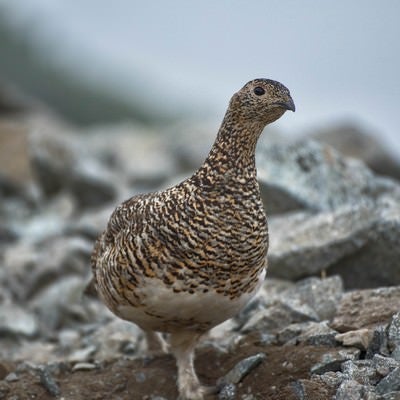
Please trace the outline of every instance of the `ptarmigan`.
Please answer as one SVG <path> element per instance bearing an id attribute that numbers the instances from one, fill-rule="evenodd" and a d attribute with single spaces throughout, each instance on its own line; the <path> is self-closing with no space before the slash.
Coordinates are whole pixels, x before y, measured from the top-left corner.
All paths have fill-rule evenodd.
<path id="1" fill-rule="evenodd" d="M 136 323 L 152 337 L 151 332 L 165 332 L 169 334 L 170 349 L 176 358 L 178 371 L 177 384 L 181 400 L 201 400 L 210 390 L 200 384 L 193 366 L 194 350 L 199 338 L 211 328 L 232 317 L 254 296 L 264 281 L 268 243 L 267 222 L 256 177 L 255 154 L 256 143 L 265 126 L 281 117 L 288 110 L 295 111 L 295 106 L 288 89 L 279 82 L 266 79 L 256 79 L 249 82 L 232 97 L 215 142 L 203 165 L 188 179 L 164 191 L 134 196 L 117 207 L 111 217 L 105 230 L 97 240 L 92 257 L 92 267 L 96 289 L 107 307 L 120 318 Z"/>

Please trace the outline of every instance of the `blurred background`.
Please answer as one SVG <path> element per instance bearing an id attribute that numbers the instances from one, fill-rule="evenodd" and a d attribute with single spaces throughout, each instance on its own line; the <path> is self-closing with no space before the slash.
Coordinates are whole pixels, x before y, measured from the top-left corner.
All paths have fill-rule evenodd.
<path id="1" fill-rule="evenodd" d="M 400 156 L 400 143 L 398 136 L 400 93 L 400 54 L 398 40 L 400 36 L 400 2 L 392 0 L 381 3 L 371 0 L 324 2 L 306 1 L 212 1 L 192 2 L 173 0 L 166 2 L 117 0 L 112 3 L 96 0 L 71 1 L 37 0 L 0 1 L 0 81 L 3 86 L 16 88 L 21 93 L 40 100 L 68 120 L 80 124 L 86 124 L 131 119 L 150 124 L 162 124 L 184 118 L 214 121 L 217 128 L 231 94 L 253 77 L 266 77 L 282 81 L 292 92 L 298 111 L 280 120 L 277 125 L 287 134 L 298 134 L 339 124 L 353 124 L 380 138 L 395 156 Z"/>
<path id="2" fill-rule="evenodd" d="M 262 196 L 269 219 L 268 273 L 264 319 L 280 329 L 293 323 L 322 320 L 319 332 L 332 342 L 332 331 L 327 332 L 326 320 L 334 318 L 343 290 L 400 285 L 400 146 L 399 133 L 400 78 L 400 0 L 311 1 L 307 0 L 134 1 L 130 0 L 0 0 L 0 383 L 7 371 L 1 360 L 30 360 L 38 364 L 62 359 L 73 363 L 112 359 L 121 354 L 138 355 L 144 347 L 137 327 L 116 320 L 96 298 L 81 298 L 91 275 L 90 258 L 94 243 L 116 205 L 134 194 L 163 189 L 188 177 L 201 165 L 215 138 L 230 97 L 250 79 L 264 77 L 278 80 L 290 89 L 297 112 L 287 113 L 264 132 L 257 147 L 257 171 Z M 376 318 L 398 312 L 400 287 L 384 289 L 365 295 L 365 299 L 381 297 L 382 308 L 372 308 L 356 301 L 348 306 L 353 324 L 355 308 L 373 320 L 356 326 L 376 326 Z M 41 398 L 36 377 L 29 390 L 18 380 L 9 398 Z M 368 333 L 368 337 L 386 341 L 385 329 Z M 242 328 L 260 308 L 256 307 L 238 322 Z M 270 332 L 257 324 L 245 332 Z M 281 305 L 275 301 L 276 285 L 282 292 Z M 89 398 L 83 390 L 76 400 Z M 385 348 L 373 340 L 371 348 Z M 93 383 L 85 377 L 80 386 Z M 117 376 L 112 369 L 110 383 Z M 307 366 L 292 370 L 309 371 Z"/>

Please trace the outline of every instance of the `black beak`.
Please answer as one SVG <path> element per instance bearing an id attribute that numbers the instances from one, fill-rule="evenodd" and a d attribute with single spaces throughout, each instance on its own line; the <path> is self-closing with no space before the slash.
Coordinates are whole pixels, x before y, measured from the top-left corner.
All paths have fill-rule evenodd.
<path id="1" fill-rule="evenodd" d="M 292 98 L 289 98 L 289 100 L 285 102 L 278 102 L 274 104 L 278 105 L 286 110 L 289 110 L 295 112 L 296 107 L 295 106 L 294 102 L 293 102 Z"/>

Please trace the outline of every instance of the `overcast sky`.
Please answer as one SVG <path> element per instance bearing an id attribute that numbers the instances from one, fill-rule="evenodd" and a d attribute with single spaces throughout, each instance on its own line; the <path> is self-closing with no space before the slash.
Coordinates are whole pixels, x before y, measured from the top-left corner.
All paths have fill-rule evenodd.
<path id="1" fill-rule="evenodd" d="M 380 136 L 400 153 L 400 77 L 400 0 L 313 1 L 309 0 L 198 1 L 178 0 L 161 1 L 41 0 L 9 0 L 9 8 L 15 10 L 16 25 L 29 26 L 33 36 L 50 49 L 59 62 L 85 73 L 88 79 L 101 81 L 128 95 L 135 87 L 135 82 L 140 81 L 144 97 L 158 104 L 190 106 L 202 116 L 207 109 L 214 117 L 221 118 L 230 96 L 247 81 L 256 77 L 265 77 L 279 80 L 291 90 L 297 109 L 296 114 L 289 114 L 279 121 L 279 127 L 289 132 L 299 132 L 312 127 L 322 127 L 338 120 L 353 120 Z"/>

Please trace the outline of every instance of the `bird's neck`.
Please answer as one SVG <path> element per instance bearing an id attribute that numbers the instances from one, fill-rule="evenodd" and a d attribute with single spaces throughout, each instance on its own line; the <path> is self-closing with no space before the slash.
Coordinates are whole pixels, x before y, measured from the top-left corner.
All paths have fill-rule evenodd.
<path id="1" fill-rule="evenodd" d="M 199 169 L 198 174 L 216 175 L 225 176 L 239 176 L 243 175 L 256 177 L 255 152 L 257 142 L 264 128 L 264 124 L 259 122 L 247 120 L 237 113 L 233 113 L 228 109 L 220 128 L 216 139 L 202 167 Z"/>

